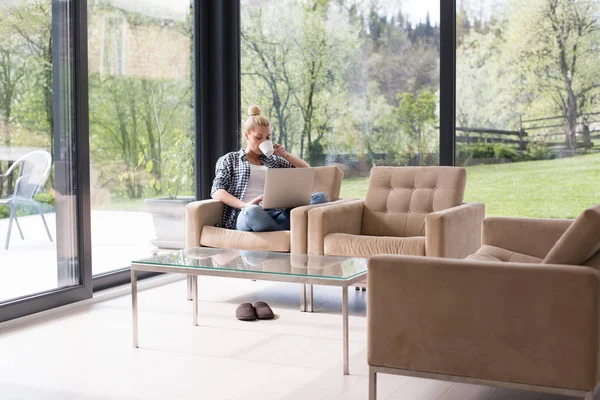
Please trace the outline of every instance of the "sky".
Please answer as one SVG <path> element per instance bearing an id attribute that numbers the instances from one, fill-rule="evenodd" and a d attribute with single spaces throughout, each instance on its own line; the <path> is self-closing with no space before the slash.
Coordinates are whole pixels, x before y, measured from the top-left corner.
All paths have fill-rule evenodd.
<path id="1" fill-rule="evenodd" d="M 138 12 L 143 15 L 147 15 L 152 17 L 169 19 L 177 21 L 184 21 L 189 12 L 190 0 L 113 0 L 109 0 L 110 3 L 119 8 L 134 12 Z"/>
<path id="2" fill-rule="evenodd" d="M 421 22 L 425 22 L 427 13 L 429 12 L 432 25 L 439 25 L 440 15 L 440 0 L 378 0 L 381 10 L 381 12 L 389 16 L 397 15 L 398 9 L 402 10 L 403 15 L 414 24 Z M 457 0 L 457 7 L 463 6 L 466 10 L 468 14 L 479 16 L 481 18 L 489 18 L 493 9 L 503 3 L 507 3 L 507 0 Z M 358 4 L 361 3 L 368 7 L 370 0 L 356 0 Z"/>
<path id="3" fill-rule="evenodd" d="M 439 25 L 440 15 L 440 0 L 406 0 L 402 1 L 394 0 L 381 0 L 380 4 L 381 4 L 385 14 L 390 15 L 397 15 L 399 9 L 401 9 L 403 15 L 414 24 L 421 22 L 425 22 L 428 11 L 429 12 L 432 25 Z"/>

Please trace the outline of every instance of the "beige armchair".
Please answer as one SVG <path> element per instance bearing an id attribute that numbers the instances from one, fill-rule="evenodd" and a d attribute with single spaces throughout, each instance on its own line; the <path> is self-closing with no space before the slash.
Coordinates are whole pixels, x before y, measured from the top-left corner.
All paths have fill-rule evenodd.
<path id="1" fill-rule="evenodd" d="M 339 168 L 334 166 L 316 167 L 313 192 L 324 192 L 327 196 L 330 202 L 323 204 L 303 206 L 294 208 L 291 213 L 291 229 L 287 231 L 261 232 L 247 232 L 221 228 L 223 207 L 222 203 L 216 200 L 206 200 L 189 203 L 186 207 L 186 248 L 206 246 L 204 247 L 227 248 L 245 250 L 287 252 L 303 254 L 307 254 L 307 237 L 308 215 L 309 210 L 323 206 L 348 201 L 339 197 L 344 172 Z M 301 291 L 302 298 L 301 310 L 305 311 L 306 290 L 310 300 L 312 299 L 312 287 L 303 287 Z M 308 306 L 313 306 L 311 300 Z"/>
<path id="2" fill-rule="evenodd" d="M 368 363 L 370 367 L 370 399 L 376 399 L 376 378 L 378 373 L 390 373 L 578 396 L 591 400 L 600 375 L 600 204 L 585 211 L 576 221 L 520 218 L 487 218 L 483 225 L 483 246 L 473 255 L 463 260 L 422 257 L 394 256 L 378 256 L 369 259 L 368 332 Z"/>
<path id="3" fill-rule="evenodd" d="M 485 212 L 484 204 L 477 203 L 463 204 L 463 195 L 466 183 L 466 169 L 454 167 L 374 167 L 371 171 L 367 195 L 364 200 L 352 201 L 309 210 L 308 253 L 313 254 L 365 257 L 381 254 L 395 254 L 463 258 L 477 250 L 480 245 L 481 225 Z"/>

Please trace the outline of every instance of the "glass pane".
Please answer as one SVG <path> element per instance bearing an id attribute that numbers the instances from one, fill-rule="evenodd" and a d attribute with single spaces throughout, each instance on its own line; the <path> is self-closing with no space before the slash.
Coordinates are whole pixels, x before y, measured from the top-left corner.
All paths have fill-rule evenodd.
<path id="1" fill-rule="evenodd" d="M 367 272 L 367 259 L 359 258 L 339 257 L 252 251 L 229 249 L 201 248 L 191 248 L 167 254 L 160 254 L 134 262 L 138 264 L 169 266 L 191 268 L 223 270 L 267 274 L 290 275 L 345 280 Z"/>
<path id="2" fill-rule="evenodd" d="M 343 169 L 345 174 L 340 197 L 365 197 L 370 168 L 374 166 L 438 165 L 439 129 L 439 1 L 412 0 L 400 2 L 375 2 L 368 0 L 330 2 L 297 0 L 283 1 L 257 1 L 243 0 L 241 29 L 242 73 L 242 111 L 254 104 L 259 105 L 271 122 L 275 141 L 313 165 L 336 165 Z"/>
<path id="3" fill-rule="evenodd" d="M 75 198 L 75 133 L 73 129 L 72 77 L 73 57 L 71 29 L 72 5 L 70 1 L 30 0 L 21 2 L 0 2 L 0 130 L 0 231 L 2 242 L 0 253 L 0 303 L 63 287 L 81 284 L 78 264 Z"/>
<path id="4" fill-rule="evenodd" d="M 494 0 L 457 1 L 457 164 L 468 167 L 468 180 L 465 200 L 485 202 L 487 215 L 568 218 L 576 217 L 583 209 L 596 203 L 600 200 L 599 171 L 597 167 L 600 157 L 600 71 L 597 67 L 600 63 L 600 2 L 596 0 Z"/>
<path id="5" fill-rule="evenodd" d="M 192 21 L 190 0 L 93 1 L 88 0 L 89 53 L 90 139 L 90 162 L 93 275 L 128 267 L 132 258 L 147 255 L 156 248 L 182 248 L 184 239 L 183 206 L 194 198 L 194 173 L 193 169 L 194 135 L 192 76 Z"/>

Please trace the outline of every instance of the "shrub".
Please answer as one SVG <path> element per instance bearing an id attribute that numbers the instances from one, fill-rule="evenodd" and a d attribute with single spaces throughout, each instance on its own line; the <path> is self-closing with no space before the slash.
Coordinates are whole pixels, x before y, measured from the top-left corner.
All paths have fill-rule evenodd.
<path id="1" fill-rule="evenodd" d="M 502 158 L 514 161 L 519 161 L 519 154 L 515 149 L 508 145 L 500 143 L 493 144 L 491 143 L 476 143 L 476 144 L 460 146 L 457 150 L 458 158 L 468 159 L 466 158 L 479 159 L 485 158 L 489 159 L 494 158 L 498 159 Z"/>
<path id="2" fill-rule="evenodd" d="M 50 205 L 55 206 L 55 195 L 53 191 L 51 192 L 45 192 L 39 193 L 34 196 L 34 199 L 42 203 L 45 203 Z"/>
<path id="3" fill-rule="evenodd" d="M 514 162 L 519 160 L 519 155 L 515 149 L 506 145 L 498 143 L 493 146 L 494 150 L 494 158 L 502 158 L 510 160 Z"/>
<path id="4" fill-rule="evenodd" d="M 55 202 L 55 194 L 53 190 L 49 192 L 45 192 L 39 193 L 34 196 L 34 199 L 42 203 L 42 210 L 45 212 L 51 212 L 54 210 Z M 36 206 L 28 204 L 29 205 L 17 205 L 17 215 L 18 217 L 38 214 L 38 210 Z M 0 219 L 10 218 L 10 210 L 8 206 L 0 205 Z"/>
<path id="5" fill-rule="evenodd" d="M 494 147 L 492 144 L 484 143 L 478 143 L 473 145 L 469 146 L 472 159 L 473 158 L 494 158 L 495 154 Z"/>
<path id="6" fill-rule="evenodd" d="M 530 161 L 537 160 L 547 160 L 556 158 L 556 153 L 550 149 L 543 143 L 533 143 L 529 145 L 528 150 L 524 155 L 524 160 Z"/>

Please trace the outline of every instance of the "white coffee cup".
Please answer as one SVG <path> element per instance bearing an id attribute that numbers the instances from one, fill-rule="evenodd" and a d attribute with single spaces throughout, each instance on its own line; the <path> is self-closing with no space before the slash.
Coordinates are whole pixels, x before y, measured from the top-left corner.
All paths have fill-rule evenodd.
<path id="1" fill-rule="evenodd" d="M 274 152 L 274 148 L 273 143 L 271 140 L 267 140 L 267 141 L 262 142 L 259 146 L 260 149 L 265 156 L 271 156 Z"/>

